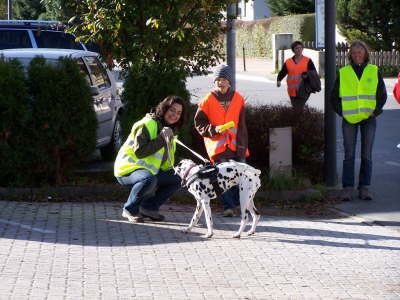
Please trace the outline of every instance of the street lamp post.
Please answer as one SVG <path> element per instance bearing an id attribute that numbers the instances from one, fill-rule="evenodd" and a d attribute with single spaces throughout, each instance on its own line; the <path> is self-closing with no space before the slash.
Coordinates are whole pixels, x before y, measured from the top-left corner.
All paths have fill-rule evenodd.
<path id="1" fill-rule="evenodd" d="M 12 13 L 12 0 L 7 0 L 8 2 L 7 1 L 8 7 L 8 20 L 11 20 L 13 18 Z"/>
<path id="2" fill-rule="evenodd" d="M 330 93 L 333 87 L 336 74 L 336 59 L 335 24 L 336 18 L 335 1 L 329 0 L 325 0 L 325 114 L 325 125 L 324 129 L 325 143 L 324 171 L 325 177 L 326 186 L 333 187 L 337 185 L 337 173 L 336 150 L 336 117 L 330 102 L 329 104 Z"/>
<path id="3" fill-rule="evenodd" d="M 231 85 L 234 90 L 235 88 L 235 83 L 236 79 L 235 72 L 236 74 L 235 59 L 236 61 L 235 52 L 235 28 L 236 8 L 236 4 L 229 0 L 228 0 L 227 5 L 227 31 L 226 35 L 227 41 L 227 64 L 231 67 L 232 73 L 232 80 Z"/>

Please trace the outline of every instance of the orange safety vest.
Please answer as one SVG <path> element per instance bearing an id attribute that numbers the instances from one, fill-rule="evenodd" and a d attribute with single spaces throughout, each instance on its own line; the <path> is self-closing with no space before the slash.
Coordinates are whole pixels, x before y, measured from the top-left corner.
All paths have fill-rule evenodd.
<path id="1" fill-rule="evenodd" d="M 285 61 L 286 66 L 288 71 L 287 82 L 287 88 L 289 96 L 295 97 L 297 95 L 297 91 L 300 85 L 301 79 L 301 75 L 303 72 L 307 72 L 309 59 L 308 57 L 303 56 L 297 64 L 294 62 L 293 58 L 290 58 Z"/>
<path id="2" fill-rule="evenodd" d="M 204 140 L 207 152 L 212 162 L 214 162 L 213 158 L 218 154 L 224 152 L 227 147 L 233 151 L 236 151 L 237 141 L 236 135 L 237 135 L 238 126 L 240 113 L 244 105 L 244 99 L 239 93 L 235 92 L 226 112 L 224 108 L 212 93 L 206 95 L 199 104 L 199 108 L 206 114 L 211 125 L 217 126 L 222 125 L 233 120 L 235 126 L 226 130 L 221 134 L 212 138 L 204 137 Z M 246 148 L 246 157 L 249 157 L 249 152 Z"/>

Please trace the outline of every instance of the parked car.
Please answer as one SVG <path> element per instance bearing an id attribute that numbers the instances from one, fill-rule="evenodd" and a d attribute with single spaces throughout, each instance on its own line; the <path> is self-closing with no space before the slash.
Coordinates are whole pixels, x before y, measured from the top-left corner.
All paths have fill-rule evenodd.
<path id="1" fill-rule="evenodd" d="M 31 60 L 37 56 L 42 56 L 49 64 L 57 64 L 59 57 L 68 57 L 74 59 L 83 73 L 84 73 L 93 93 L 93 103 L 98 122 L 97 135 L 97 145 L 104 159 L 109 160 L 113 158 L 122 144 L 121 135 L 121 127 L 120 120 L 123 108 L 123 104 L 118 94 L 114 77 L 108 69 L 100 62 L 98 53 L 88 51 L 67 49 L 43 49 L 34 48 L 30 49 L 16 49 L 0 50 L 0 57 L 3 56 L 5 60 L 18 59 L 26 70 Z"/>
<path id="2" fill-rule="evenodd" d="M 88 50 L 96 52 L 100 50 L 98 46 L 92 45 L 89 46 L 79 41 L 75 41 L 75 36 L 72 34 L 64 32 L 66 27 L 63 23 L 55 21 L 42 21 L 20 20 L 0 20 L 0 50 L 6 49 L 27 48 L 50 48 L 69 49 Z"/>

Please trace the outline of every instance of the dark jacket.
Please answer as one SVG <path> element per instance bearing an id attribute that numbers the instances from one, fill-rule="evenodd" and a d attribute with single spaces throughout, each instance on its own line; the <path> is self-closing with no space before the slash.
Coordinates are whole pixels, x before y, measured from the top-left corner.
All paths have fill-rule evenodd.
<path id="1" fill-rule="evenodd" d="M 308 100 L 309 97 L 311 93 L 321 92 L 321 81 L 319 76 L 316 70 L 310 70 L 308 71 L 303 73 L 299 88 L 297 92 L 297 97 L 303 99 Z"/>
<path id="2" fill-rule="evenodd" d="M 376 94 L 376 107 L 374 112 L 374 116 L 379 116 L 382 112 L 383 107 L 385 104 L 387 99 L 387 95 L 386 88 L 383 78 L 380 72 L 378 70 L 378 84 Z M 330 94 L 330 102 L 334 111 L 339 115 L 342 116 L 342 107 L 341 98 L 339 97 L 340 77 L 338 71 L 336 75 L 336 80 L 333 88 Z M 368 63 L 365 63 L 361 65 L 351 64 L 359 80 L 363 73 L 365 67 Z"/>

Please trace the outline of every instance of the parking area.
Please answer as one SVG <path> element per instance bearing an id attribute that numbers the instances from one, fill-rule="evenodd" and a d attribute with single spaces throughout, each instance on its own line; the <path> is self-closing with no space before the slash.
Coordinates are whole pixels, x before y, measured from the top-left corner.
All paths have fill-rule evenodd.
<path id="1" fill-rule="evenodd" d="M 204 224 L 196 228 L 192 234 L 186 235 L 179 231 L 190 222 L 191 211 L 165 207 L 166 222 L 158 223 L 130 224 L 120 216 L 121 210 L 119 203 L 32 203 L 0 201 L 0 299 L 280 299 L 400 299 L 400 233 L 381 226 L 370 226 L 352 218 L 326 219 L 309 219 L 273 216 L 263 216 L 255 236 L 232 240 L 231 235 L 238 227 L 240 218 L 225 218 L 215 215 L 214 220 L 216 230 L 212 240 L 203 237 L 206 231 Z"/>

